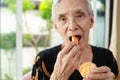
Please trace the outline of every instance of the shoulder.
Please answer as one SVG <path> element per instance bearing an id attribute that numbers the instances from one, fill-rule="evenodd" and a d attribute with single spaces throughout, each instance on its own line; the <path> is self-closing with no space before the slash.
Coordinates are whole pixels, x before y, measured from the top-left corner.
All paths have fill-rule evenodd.
<path id="1" fill-rule="evenodd" d="M 41 76 L 42 73 L 43 74 L 45 75 L 43 75 L 46 80 L 49 80 L 46 78 L 49 78 L 53 70 L 54 64 L 58 53 L 61 49 L 61 45 L 59 45 L 54 47 L 53 47 L 45 49 L 45 50 L 39 52 L 36 57 L 35 59 L 35 63 L 33 67 L 33 74 L 37 73 L 36 72 L 36 69 L 40 69 L 40 70 L 41 74 L 40 74 L 39 72 L 40 76 Z"/>
<path id="2" fill-rule="evenodd" d="M 37 56 L 40 56 L 41 58 L 42 59 L 49 56 L 49 57 L 56 56 L 57 56 L 58 53 L 61 49 L 61 45 L 59 45 L 49 48 L 46 49 L 39 52 Z"/>
<path id="3" fill-rule="evenodd" d="M 100 55 L 104 55 L 109 56 L 107 55 L 111 56 L 109 55 L 113 56 L 112 50 L 111 52 L 109 49 L 101 47 L 93 46 L 92 45 L 92 50 L 94 54 Z"/>
<path id="4" fill-rule="evenodd" d="M 93 56 L 93 61 L 97 63 L 97 64 L 101 66 L 102 65 L 110 65 L 110 64 L 115 62 L 115 59 L 112 52 L 108 49 L 100 47 L 92 46 Z"/>

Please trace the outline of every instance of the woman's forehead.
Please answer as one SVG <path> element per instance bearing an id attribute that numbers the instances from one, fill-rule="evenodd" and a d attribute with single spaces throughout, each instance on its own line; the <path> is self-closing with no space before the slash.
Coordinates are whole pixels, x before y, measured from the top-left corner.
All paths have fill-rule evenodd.
<path id="1" fill-rule="evenodd" d="M 82 6 L 88 6 L 85 4 L 87 4 L 86 0 L 60 0 L 57 4 L 58 7 L 64 7 L 62 8 L 73 6 L 71 7 Z"/>
<path id="2" fill-rule="evenodd" d="M 66 14 L 71 12 L 75 12 L 82 11 L 82 12 L 87 11 L 87 6 L 85 0 L 61 0 L 56 6 L 55 13 L 60 14 Z"/>

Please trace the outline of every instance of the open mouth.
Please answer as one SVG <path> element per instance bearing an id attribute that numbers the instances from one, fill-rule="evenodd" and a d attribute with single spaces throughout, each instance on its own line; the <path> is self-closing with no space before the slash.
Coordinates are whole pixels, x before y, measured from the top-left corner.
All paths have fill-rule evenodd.
<path id="1" fill-rule="evenodd" d="M 81 35 L 74 35 L 74 37 L 76 37 L 79 42 L 81 38 Z M 72 36 L 71 37 L 70 35 L 69 40 L 72 41 Z"/>

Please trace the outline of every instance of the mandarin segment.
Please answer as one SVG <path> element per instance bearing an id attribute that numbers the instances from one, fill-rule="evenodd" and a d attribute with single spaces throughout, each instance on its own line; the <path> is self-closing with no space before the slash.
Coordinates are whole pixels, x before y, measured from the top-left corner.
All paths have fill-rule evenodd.
<path id="1" fill-rule="evenodd" d="M 74 36 L 72 36 L 72 42 L 75 42 L 73 43 L 78 44 L 78 39 Z"/>
<path id="2" fill-rule="evenodd" d="M 85 78 L 87 74 L 91 73 L 92 70 L 98 67 L 93 63 L 91 62 L 86 62 L 84 63 L 80 66 L 79 71 L 81 74 L 83 78 Z"/>

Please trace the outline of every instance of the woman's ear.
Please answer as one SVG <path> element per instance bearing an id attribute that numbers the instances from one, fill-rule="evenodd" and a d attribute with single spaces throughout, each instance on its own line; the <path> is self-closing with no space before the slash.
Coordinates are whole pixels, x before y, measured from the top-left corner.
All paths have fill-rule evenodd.
<path id="1" fill-rule="evenodd" d="M 53 26 L 56 30 L 57 28 L 57 27 L 55 23 L 56 22 L 51 22 L 53 23 Z"/>
<path id="2" fill-rule="evenodd" d="M 91 29 L 93 27 L 94 21 L 94 14 L 92 14 L 91 17 Z"/>

